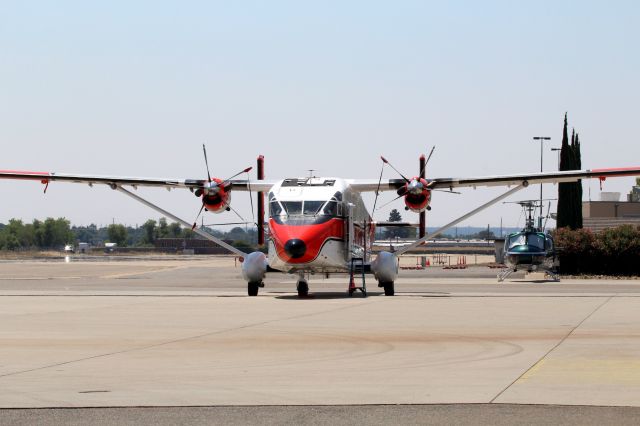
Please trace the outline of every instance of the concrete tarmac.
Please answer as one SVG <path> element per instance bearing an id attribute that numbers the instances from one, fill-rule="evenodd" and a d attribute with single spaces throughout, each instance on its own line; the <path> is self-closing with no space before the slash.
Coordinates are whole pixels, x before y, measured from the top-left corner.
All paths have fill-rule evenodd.
<path id="1" fill-rule="evenodd" d="M 371 277 L 368 298 L 345 296 L 346 277 L 310 277 L 311 296 L 300 301 L 295 292 L 295 278 L 280 274 L 270 275 L 258 298 L 245 297 L 246 287 L 232 258 L 136 261 L 0 262 L 0 408 L 214 406 L 321 406 L 409 404 L 485 404 L 468 407 L 508 406 L 527 411 L 529 404 L 582 406 L 640 407 L 640 280 L 565 280 L 558 283 L 527 280 L 521 275 L 498 285 L 494 270 L 480 267 L 458 270 L 402 271 L 396 285 L 397 297 L 384 297 Z M 17 420 L 43 411 L 0 411 L 1 418 Z M 620 419 L 639 417 L 637 408 L 619 408 Z M 428 405 L 422 410 L 433 411 L 440 405 Z"/>

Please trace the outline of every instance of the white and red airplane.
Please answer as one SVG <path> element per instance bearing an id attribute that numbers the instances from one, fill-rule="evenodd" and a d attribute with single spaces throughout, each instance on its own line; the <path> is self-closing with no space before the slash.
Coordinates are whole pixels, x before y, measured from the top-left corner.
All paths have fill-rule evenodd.
<path id="1" fill-rule="evenodd" d="M 532 184 L 572 182 L 588 178 L 604 179 L 611 177 L 640 175 L 640 167 L 616 168 L 507 175 L 467 178 L 446 178 L 426 179 L 424 175 L 426 160 L 421 156 L 420 176 L 408 178 L 381 180 L 363 180 L 328 177 L 289 178 L 275 181 L 264 181 L 263 156 L 258 158 L 258 181 L 213 178 L 208 174 L 207 179 L 169 179 L 83 175 L 43 172 L 0 170 L 0 178 L 9 179 L 36 180 L 48 186 L 50 182 L 63 182 L 84 183 L 90 186 L 102 184 L 123 193 L 187 227 L 191 227 L 197 233 L 242 257 L 242 274 L 248 285 L 248 295 L 256 296 L 268 271 L 276 271 L 298 275 L 297 290 L 300 297 L 306 296 L 309 290 L 307 278 L 310 274 L 350 273 L 349 295 L 355 291 L 354 274 L 362 274 L 364 284 L 359 288 L 366 297 L 365 273 L 372 273 L 387 296 L 394 295 L 394 283 L 398 274 L 398 256 L 424 243 L 428 240 L 516 192 Z M 258 217 L 259 243 L 264 244 L 264 194 L 267 193 L 268 215 L 268 254 L 258 251 L 245 253 L 125 188 L 144 187 L 187 188 L 202 200 L 201 210 L 218 213 L 229 210 L 232 191 L 258 191 Z M 421 214 L 421 238 L 394 251 L 382 251 L 372 256 L 373 238 L 376 226 L 360 195 L 365 192 L 393 191 L 397 191 L 398 198 L 404 198 L 405 208 Z M 424 214 L 430 207 L 432 191 L 451 191 L 456 187 L 504 186 L 511 187 L 508 191 L 447 224 L 428 235 L 424 235 Z M 236 175 L 250 171 L 251 166 Z M 382 156 L 383 163 L 392 166 Z"/>

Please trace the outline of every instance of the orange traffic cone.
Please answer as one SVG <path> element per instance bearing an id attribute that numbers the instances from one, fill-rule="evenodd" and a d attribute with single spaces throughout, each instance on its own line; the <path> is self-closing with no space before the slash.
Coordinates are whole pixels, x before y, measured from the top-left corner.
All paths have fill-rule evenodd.
<path id="1" fill-rule="evenodd" d="M 352 275 L 350 278 L 349 287 L 349 291 L 354 290 L 356 289 L 354 277 Z"/>

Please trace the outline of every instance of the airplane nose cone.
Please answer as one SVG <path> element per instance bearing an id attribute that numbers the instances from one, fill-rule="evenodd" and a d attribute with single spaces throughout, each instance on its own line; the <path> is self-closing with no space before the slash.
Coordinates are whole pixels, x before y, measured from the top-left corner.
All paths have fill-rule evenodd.
<path id="1" fill-rule="evenodd" d="M 300 239 L 290 239 L 284 244 L 284 249 L 288 256 L 294 259 L 300 258 L 305 255 L 306 250 L 306 246 L 304 242 Z"/>

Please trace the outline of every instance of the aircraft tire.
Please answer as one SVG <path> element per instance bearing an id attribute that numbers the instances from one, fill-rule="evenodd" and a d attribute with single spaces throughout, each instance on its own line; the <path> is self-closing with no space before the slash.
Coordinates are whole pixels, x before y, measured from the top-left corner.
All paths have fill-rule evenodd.
<path id="1" fill-rule="evenodd" d="M 309 288 L 308 283 L 305 281 L 299 281 L 297 285 L 298 297 L 306 297 L 308 296 Z"/>
<path id="2" fill-rule="evenodd" d="M 248 285 L 248 296 L 257 296 L 258 294 L 260 283 L 258 282 L 249 282 Z"/>
<path id="3" fill-rule="evenodd" d="M 394 286 L 394 282 L 385 282 L 383 284 L 385 295 L 386 296 L 394 296 L 395 292 Z"/>

